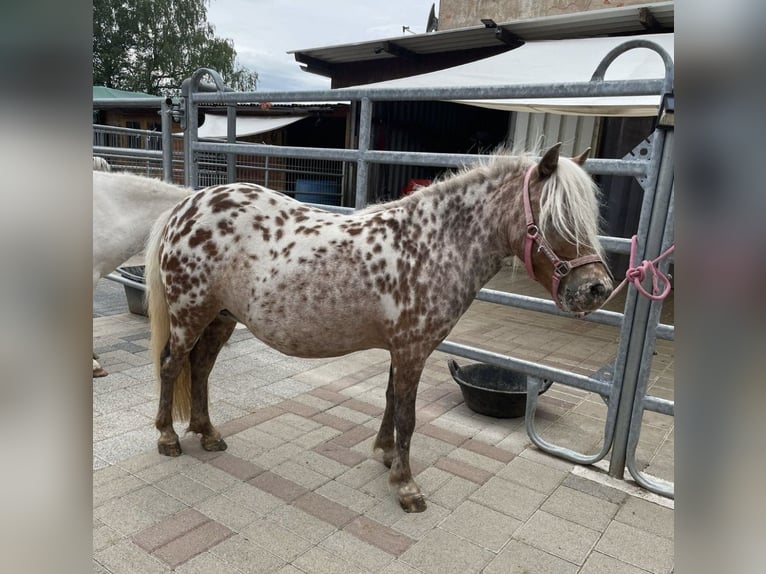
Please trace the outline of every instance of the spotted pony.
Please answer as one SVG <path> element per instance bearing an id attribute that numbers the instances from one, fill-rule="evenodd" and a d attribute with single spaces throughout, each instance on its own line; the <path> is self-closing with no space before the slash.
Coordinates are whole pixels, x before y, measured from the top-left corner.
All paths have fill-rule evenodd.
<path id="1" fill-rule="evenodd" d="M 226 444 L 208 416 L 208 378 L 219 351 L 240 320 L 256 337 L 284 354 L 302 357 L 332 357 L 370 348 L 388 349 L 391 359 L 384 415 L 374 446 L 380 449 L 403 510 L 417 513 L 427 508 L 424 498 L 412 476 L 408 451 L 415 424 L 416 391 L 426 360 L 471 304 L 478 290 L 500 269 L 503 258 L 528 252 L 530 272 L 551 291 L 556 271 L 573 263 L 559 278 L 553 297 L 561 309 L 575 313 L 599 308 L 612 290 L 611 278 L 600 257 L 597 235 L 598 207 L 597 189 L 582 167 L 587 151 L 573 160 L 559 157 L 559 144 L 546 152 L 538 164 L 531 155 L 498 155 L 486 163 L 425 187 L 409 196 L 348 215 L 340 215 L 309 207 L 280 193 L 252 184 L 219 185 L 196 192 L 160 218 L 153 229 L 147 255 L 147 279 L 154 360 L 161 392 L 156 422 L 159 452 L 173 457 L 182 453 L 172 418 L 189 419 L 188 431 L 199 433 L 204 450 L 225 450 Z M 547 248 L 526 249 L 527 237 L 537 233 Z"/>

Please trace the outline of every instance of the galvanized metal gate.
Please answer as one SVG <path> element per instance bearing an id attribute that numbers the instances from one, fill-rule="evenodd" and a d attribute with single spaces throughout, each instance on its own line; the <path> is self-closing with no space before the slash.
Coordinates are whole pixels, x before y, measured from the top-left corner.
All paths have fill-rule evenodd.
<path id="1" fill-rule="evenodd" d="M 427 101 L 469 99 L 655 95 L 673 96 L 673 60 L 657 43 L 635 38 L 617 47 L 605 57 L 589 82 L 549 85 L 534 84 L 485 87 L 410 89 L 353 89 L 322 91 L 238 93 L 229 90 L 215 71 L 201 68 L 183 85 L 183 108 L 173 110 L 168 102 L 162 102 L 163 127 L 169 126 L 171 113 L 180 114 L 184 135 L 184 171 L 186 185 L 197 186 L 200 182 L 200 156 L 212 153 L 225 155 L 230 182 L 234 180 L 236 155 L 252 155 L 279 158 L 304 158 L 343 161 L 355 167 L 356 192 L 354 208 L 362 208 L 367 204 L 369 167 L 374 164 L 398 164 L 445 167 L 457 167 L 474 163 L 483 156 L 371 150 L 372 112 L 376 101 Z M 635 459 L 645 410 L 674 416 L 674 401 L 646 395 L 652 356 L 657 339 L 674 340 L 674 326 L 659 323 L 662 302 L 643 298 L 635 287 L 629 284 L 623 313 L 598 310 L 583 320 L 621 327 L 617 356 L 609 378 L 598 372 L 589 376 L 446 340 L 437 349 L 451 354 L 516 370 L 529 375 L 529 390 L 525 423 L 529 437 L 540 449 L 579 464 L 594 464 L 610 454 L 608 473 L 623 479 L 626 468 L 638 485 L 672 498 L 674 484 L 641 472 Z M 359 114 L 356 149 L 293 147 L 235 143 L 236 105 L 258 102 L 350 101 Z M 584 168 L 592 174 L 635 176 L 644 191 L 637 236 L 637 261 L 654 259 L 673 243 L 673 129 L 659 125 L 652 135 L 623 159 L 590 159 Z M 539 435 L 535 423 L 537 392 L 543 378 L 602 395 L 608 407 L 601 448 L 594 454 L 581 453 L 549 442 Z M 603 81 L 608 66 L 624 51 L 643 48 L 655 51 L 665 64 L 664 80 Z M 225 105 L 228 112 L 228 143 L 201 142 L 197 138 L 199 105 Z M 550 300 L 482 288 L 476 299 L 556 315 L 563 315 Z M 631 241 L 603 235 L 602 243 L 608 252 L 629 253 Z M 164 179 L 170 178 L 171 154 L 163 151 Z M 353 211 L 348 208 L 321 205 L 325 209 L 342 212 Z M 671 259 L 664 259 L 659 270 L 666 271 Z M 214 83 L 202 82 L 206 77 Z"/>

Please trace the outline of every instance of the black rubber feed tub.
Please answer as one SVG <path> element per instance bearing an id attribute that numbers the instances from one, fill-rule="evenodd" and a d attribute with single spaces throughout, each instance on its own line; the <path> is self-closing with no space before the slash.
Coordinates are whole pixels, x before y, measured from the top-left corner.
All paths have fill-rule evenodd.
<path id="1" fill-rule="evenodd" d="M 459 385 L 465 402 L 470 409 L 478 413 L 498 418 L 511 418 L 524 416 L 526 407 L 527 387 L 527 376 L 522 373 L 501 367 L 488 364 L 475 364 L 461 367 L 453 360 L 448 360 L 448 366 L 453 378 Z M 546 392 L 553 383 L 549 380 L 544 380 L 539 394 Z"/>
<path id="2" fill-rule="evenodd" d="M 123 285 L 125 292 L 129 310 L 132 313 L 140 315 L 147 316 L 147 312 L 145 302 L 144 291 L 129 285 Z M 119 267 L 117 270 L 119 274 L 128 279 L 140 284 L 145 284 L 145 280 L 144 276 L 145 266 L 131 266 Z"/>

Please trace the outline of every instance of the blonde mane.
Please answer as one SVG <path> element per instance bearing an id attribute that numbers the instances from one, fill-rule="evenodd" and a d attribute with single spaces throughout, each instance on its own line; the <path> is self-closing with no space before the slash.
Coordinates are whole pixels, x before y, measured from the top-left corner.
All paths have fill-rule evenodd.
<path id="1" fill-rule="evenodd" d="M 542 186 L 540 202 L 540 212 L 538 225 L 543 234 L 552 229 L 567 241 L 575 245 L 579 254 L 582 249 L 590 250 L 603 257 L 603 253 L 598 236 L 600 219 L 599 214 L 599 206 L 600 190 L 587 173 L 571 159 L 560 157 L 555 173 Z"/>
<path id="2" fill-rule="evenodd" d="M 599 211 L 600 189 L 586 172 L 570 158 L 560 157 L 555 173 L 544 182 L 540 194 L 540 209 L 537 224 L 544 235 L 558 234 L 566 241 L 576 246 L 578 254 L 584 250 L 593 252 L 603 257 L 604 253 L 598 238 L 600 220 Z M 402 206 L 417 199 L 421 194 L 437 193 L 441 183 L 448 180 L 451 186 L 457 187 L 471 183 L 462 178 L 493 179 L 514 171 L 524 172 L 536 162 L 539 152 L 531 151 L 518 152 L 514 150 L 511 156 L 506 148 L 500 148 L 490 158 L 481 160 L 476 164 L 465 166 L 455 172 L 446 172 L 438 177 L 430 186 L 417 190 L 410 195 L 389 202 L 371 205 L 357 213 L 363 214 L 377 212 Z"/>

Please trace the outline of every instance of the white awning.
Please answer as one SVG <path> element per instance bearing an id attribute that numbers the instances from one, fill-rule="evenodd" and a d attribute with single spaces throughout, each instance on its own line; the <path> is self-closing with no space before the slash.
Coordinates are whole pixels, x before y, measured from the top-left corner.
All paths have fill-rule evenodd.
<path id="1" fill-rule="evenodd" d="M 398 87 L 412 88 L 425 87 L 448 87 L 559 83 L 588 81 L 606 54 L 615 47 L 637 36 L 531 41 L 516 49 L 494 56 L 459 66 L 415 76 L 360 86 L 381 88 Z M 659 96 L 645 96 L 524 99 L 460 100 L 460 103 L 508 111 L 546 112 L 568 115 L 621 116 L 652 116 L 657 114 L 660 101 Z M 617 57 L 606 72 L 605 80 L 664 79 L 665 73 L 662 57 L 652 50 L 637 47 Z M 652 41 L 664 48 L 673 59 L 674 33 L 641 35 L 640 38 Z"/>
<path id="2" fill-rule="evenodd" d="M 236 122 L 236 136 L 241 137 L 264 133 L 284 127 L 307 117 L 304 113 L 303 115 L 276 116 L 238 116 Z M 227 138 L 227 116 L 205 113 L 205 119 L 203 125 L 198 128 L 198 136 L 200 139 L 205 138 Z"/>

